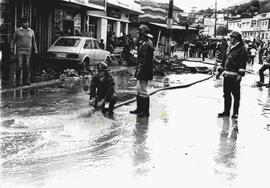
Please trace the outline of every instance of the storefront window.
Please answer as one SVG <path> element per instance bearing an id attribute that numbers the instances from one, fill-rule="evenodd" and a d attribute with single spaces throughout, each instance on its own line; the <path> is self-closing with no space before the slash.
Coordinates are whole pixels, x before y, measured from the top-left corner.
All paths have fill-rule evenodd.
<path id="1" fill-rule="evenodd" d="M 74 20 L 74 31 L 77 30 L 81 33 L 81 16 L 82 15 L 79 14 L 75 15 Z"/>
<path id="2" fill-rule="evenodd" d="M 54 30 L 53 35 L 54 41 L 59 37 L 64 35 L 63 25 L 63 21 L 64 17 L 63 10 L 59 9 L 56 9 L 54 13 L 55 13 L 54 16 Z"/>
<path id="3" fill-rule="evenodd" d="M 97 19 L 93 17 L 89 17 L 89 30 L 88 30 L 90 34 L 90 37 L 96 38 L 97 36 Z"/>
<path id="4" fill-rule="evenodd" d="M 30 0 L 22 0 L 20 1 L 20 0 L 15 2 L 17 3 L 16 7 L 18 7 L 17 10 L 17 19 L 16 17 L 17 23 L 17 27 L 20 27 L 21 25 L 21 18 L 24 17 L 28 18 L 30 22 L 30 26 L 31 24 L 31 15 Z"/>
<path id="5" fill-rule="evenodd" d="M 108 20 L 107 31 L 112 33 L 113 31 L 113 21 L 112 20 Z"/>
<path id="6" fill-rule="evenodd" d="M 61 36 L 74 35 L 74 31 L 77 29 L 80 33 L 81 31 L 81 14 L 76 14 L 75 11 L 69 10 L 59 9 L 55 9 L 54 14 L 54 27 L 53 36 L 54 40 Z"/>
<path id="7" fill-rule="evenodd" d="M 14 30 L 13 26 L 14 14 L 12 10 L 12 6 L 10 0 L 2 0 L 0 4 L 0 21 L 1 25 L 0 26 L 0 42 L 1 50 L 3 50 L 6 45 L 7 45 L 11 42 L 12 38 L 13 30 Z"/>

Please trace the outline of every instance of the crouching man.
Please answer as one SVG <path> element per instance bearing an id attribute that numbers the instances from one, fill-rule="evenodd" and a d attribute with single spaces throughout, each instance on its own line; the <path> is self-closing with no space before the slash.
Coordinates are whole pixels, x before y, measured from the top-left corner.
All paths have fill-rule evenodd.
<path id="1" fill-rule="evenodd" d="M 115 93 L 115 83 L 113 78 L 111 74 L 110 74 L 106 63 L 102 62 L 98 64 L 98 70 L 97 68 L 98 73 L 93 76 L 90 83 L 90 96 L 89 100 L 93 100 L 94 102 L 94 108 L 97 110 L 101 109 L 102 113 L 104 113 L 104 114 L 108 111 L 109 115 L 113 115 L 114 106 L 115 106 L 117 99 L 117 97 Z M 105 108 L 105 102 L 109 102 L 109 108 Z"/>

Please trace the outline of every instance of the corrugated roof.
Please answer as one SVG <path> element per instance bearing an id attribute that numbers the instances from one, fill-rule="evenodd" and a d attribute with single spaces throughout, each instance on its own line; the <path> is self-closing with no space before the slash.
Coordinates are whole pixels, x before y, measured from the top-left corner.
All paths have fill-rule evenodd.
<path id="1" fill-rule="evenodd" d="M 169 9 L 169 3 L 156 3 L 167 10 Z M 173 10 L 176 11 L 183 12 L 183 10 L 178 7 L 174 5 L 173 6 Z"/>
<path id="2" fill-rule="evenodd" d="M 142 5 L 140 6 L 149 6 L 156 7 L 160 7 L 157 3 L 151 0 L 140 0 L 140 2 L 138 2 Z"/>

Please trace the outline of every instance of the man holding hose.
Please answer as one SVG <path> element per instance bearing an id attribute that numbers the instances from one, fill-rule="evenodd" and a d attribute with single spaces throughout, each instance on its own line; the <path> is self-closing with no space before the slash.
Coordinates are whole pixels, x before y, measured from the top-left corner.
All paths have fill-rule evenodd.
<path id="1" fill-rule="evenodd" d="M 232 100 L 231 94 L 232 94 L 234 99 L 233 112 L 232 118 L 238 118 L 239 107 L 240 103 L 240 83 L 242 78 L 245 74 L 246 65 L 248 60 L 247 51 L 243 44 L 242 37 L 240 33 L 235 31 L 230 34 L 230 45 L 228 48 L 226 53 L 224 53 L 221 64 L 216 75 L 217 80 L 219 78 L 222 73 L 224 78 L 223 81 L 224 112 L 218 114 L 218 117 L 226 117 L 230 116 L 230 112 Z"/>
<path id="2" fill-rule="evenodd" d="M 152 42 L 150 38 L 154 37 L 150 34 L 150 30 L 149 27 L 145 25 L 141 25 L 138 29 L 139 37 L 138 42 L 138 56 L 137 65 L 135 73 L 135 76 L 138 81 L 137 82 L 137 106 L 136 110 L 132 111 L 129 112 L 132 114 L 137 114 L 138 117 L 148 117 L 149 115 L 150 99 L 148 93 L 148 81 L 153 79 L 153 56 L 154 50 Z"/>

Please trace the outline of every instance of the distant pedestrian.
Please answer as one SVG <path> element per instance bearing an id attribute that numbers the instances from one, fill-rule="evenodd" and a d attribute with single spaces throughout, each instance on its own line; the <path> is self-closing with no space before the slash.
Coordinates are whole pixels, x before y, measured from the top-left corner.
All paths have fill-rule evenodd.
<path id="1" fill-rule="evenodd" d="M 189 44 L 186 40 L 186 43 L 185 41 L 183 45 L 184 53 L 184 58 L 188 58 L 188 56 Z"/>
<path id="2" fill-rule="evenodd" d="M 22 86 L 24 77 L 23 72 L 23 68 L 25 63 L 26 68 L 26 72 L 27 72 L 25 76 L 26 83 L 24 84 L 30 85 L 30 60 L 32 49 L 35 54 L 37 54 L 38 53 L 37 48 L 34 31 L 33 30 L 29 28 L 29 21 L 28 19 L 24 17 L 21 21 L 21 27 L 16 30 L 13 36 L 13 39 L 11 43 L 11 52 L 16 56 L 17 60 L 17 71 L 19 74 L 19 85 Z M 17 47 L 14 49 L 15 45 Z"/>
<path id="3" fill-rule="evenodd" d="M 130 113 L 139 115 L 137 116 L 140 117 L 145 117 L 149 116 L 150 98 L 149 99 L 148 88 L 148 81 L 153 79 L 153 58 L 154 50 L 152 42 L 150 38 L 154 37 L 150 34 L 150 30 L 149 27 L 145 25 L 141 25 L 138 29 L 139 36 L 137 65 L 136 69 L 135 76 L 138 81 L 137 82 L 137 106 L 136 110 L 132 111 L 130 111 Z"/>
<path id="4" fill-rule="evenodd" d="M 252 47 L 250 50 L 250 62 L 252 66 L 254 64 L 254 60 L 256 56 L 257 52 L 258 51 L 254 48 L 256 47 Z"/>
<path id="5" fill-rule="evenodd" d="M 107 113 L 108 111 L 109 115 L 113 115 L 114 107 L 116 103 L 117 99 L 117 96 L 115 92 L 115 83 L 113 78 L 111 74 L 110 74 L 106 63 L 102 62 L 98 64 L 98 70 L 97 68 L 98 73 L 93 76 L 91 80 L 90 87 L 90 96 L 89 100 L 93 100 L 95 109 L 101 109 L 102 113 Z M 105 102 L 109 102 L 109 108 L 105 108 Z"/>
<path id="6" fill-rule="evenodd" d="M 104 40 L 102 38 L 99 43 L 99 46 L 103 51 L 105 48 Z"/>
<path id="7" fill-rule="evenodd" d="M 78 30 L 80 29 L 75 29 L 74 36 L 82 36 L 80 31 Z"/>
<path id="8" fill-rule="evenodd" d="M 172 40 L 170 42 L 170 57 L 172 57 L 175 51 L 176 46 L 176 42 Z"/>
<path id="9" fill-rule="evenodd" d="M 231 104 L 232 102 L 231 94 L 232 94 L 234 99 L 233 112 L 232 118 L 238 118 L 239 109 L 240 101 L 240 83 L 243 75 L 244 76 L 245 75 L 245 71 L 248 57 L 247 56 L 247 51 L 243 44 L 242 37 L 240 33 L 235 31 L 230 34 L 230 45 L 227 50 L 226 54 L 223 57 L 221 65 L 218 69 L 218 71 L 216 77 L 218 80 L 222 72 L 224 79 L 223 78 L 224 106 L 224 110 L 223 112 L 218 114 L 218 117 L 225 117 L 230 115 Z"/>
<path id="10" fill-rule="evenodd" d="M 208 48 L 207 50 L 208 46 L 206 42 L 204 42 L 202 46 L 201 52 L 202 54 L 202 61 L 204 61 L 207 56 L 208 52 Z"/>
<path id="11" fill-rule="evenodd" d="M 265 49 L 263 44 L 261 44 L 259 48 L 259 54 L 258 52 L 259 58 L 259 64 L 263 64 L 263 56 Z"/>
<path id="12" fill-rule="evenodd" d="M 259 87 L 263 85 L 264 83 L 264 72 L 268 69 L 269 71 L 270 72 L 270 57 L 268 56 L 262 66 L 259 70 L 260 82 L 259 80 L 258 85 Z M 269 77 L 269 82 L 267 87 L 269 87 L 270 85 L 270 79 Z M 269 72 L 269 74 L 270 76 L 270 74 Z"/>

